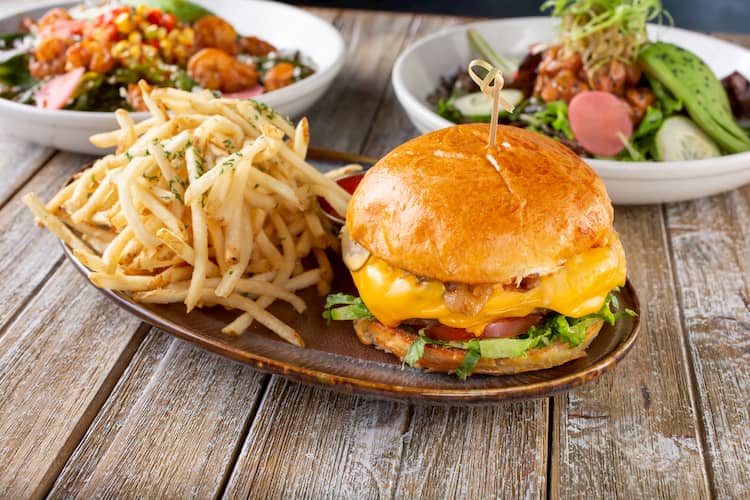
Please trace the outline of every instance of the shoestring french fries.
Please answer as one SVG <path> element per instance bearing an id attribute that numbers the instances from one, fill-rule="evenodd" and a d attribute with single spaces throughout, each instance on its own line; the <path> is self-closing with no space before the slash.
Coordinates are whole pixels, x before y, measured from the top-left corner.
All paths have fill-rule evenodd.
<path id="1" fill-rule="evenodd" d="M 142 82 L 143 98 L 153 116 L 137 125 L 126 111 L 115 112 L 120 130 L 93 136 L 91 142 L 102 147 L 116 146 L 116 152 L 95 162 L 45 204 L 32 193 L 23 198 L 38 220 L 71 248 L 75 256 L 90 270 L 89 278 L 96 286 L 129 293 L 137 302 L 162 304 L 184 302 L 189 313 L 194 307 L 219 306 L 239 311 L 237 318 L 221 330 L 226 334 L 239 335 L 256 320 L 297 347 L 305 344 L 298 333 L 266 310 L 276 300 L 286 301 L 298 312 L 304 312 L 306 304 L 295 292 L 314 285 L 323 296 L 328 293 L 333 273 L 325 249 L 339 245 L 326 218 L 322 216 L 316 197 L 323 198 L 340 213 L 344 213 L 350 196 L 334 180 L 337 175 L 324 175 L 305 161 L 309 139 L 308 121 L 303 118 L 296 127 L 265 106 L 252 101 L 215 98 L 210 92 L 192 93 L 169 88 L 152 89 Z M 305 269 L 302 262 L 307 256 L 315 268 Z M 342 172 L 356 168 L 348 165 Z"/>

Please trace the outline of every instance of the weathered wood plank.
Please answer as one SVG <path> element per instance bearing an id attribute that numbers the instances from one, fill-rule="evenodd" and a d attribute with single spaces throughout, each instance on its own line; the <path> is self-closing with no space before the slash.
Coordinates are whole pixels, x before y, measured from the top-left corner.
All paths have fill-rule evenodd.
<path id="1" fill-rule="evenodd" d="M 313 389 L 275 377 L 261 405 L 227 487 L 225 498 L 263 497 L 268 498 L 391 498 L 401 453 L 401 438 L 407 418 L 406 405 L 376 401 L 331 393 L 322 389 Z"/>
<path id="2" fill-rule="evenodd" d="M 553 443 L 553 465 L 560 468 L 551 472 L 553 477 L 559 476 L 559 485 L 553 484 L 553 493 L 563 498 L 582 497 L 653 498 L 697 498 L 709 495 L 684 356 L 684 345 L 660 207 L 617 208 L 616 224 L 625 247 L 629 265 L 628 274 L 638 292 L 642 306 L 641 337 L 626 359 L 612 372 L 595 383 L 554 399 L 555 420 L 559 426 L 559 443 Z"/>
<path id="3" fill-rule="evenodd" d="M 385 94 L 375 115 L 367 137 L 367 142 L 362 150 L 363 154 L 378 158 L 405 141 L 419 135 L 419 131 L 413 125 L 396 98 L 392 85 L 388 85 L 385 90 Z M 418 15 L 410 26 L 408 36 L 404 48 L 427 35 L 448 27 L 473 21 L 476 19 L 451 17 Z"/>
<path id="4" fill-rule="evenodd" d="M 115 496 L 165 498 L 207 498 L 217 495 L 234 460 L 261 391 L 262 383 L 267 377 L 247 367 L 199 349 L 157 330 L 152 330 L 134 358 L 79 446 L 69 460 L 50 493 L 50 498 L 99 498 Z"/>
<path id="5" fill-rule="evenodd" d="M 0 137 L 0 150 L 2 154 L 0 158 L 0 207 L 33 175 L 35 171 L 49 159 L 53 153 L 52 149 L 41 147 L 2 133 Z"/>
<path id="6" fill-rule="evenodd" d="M 696 381 L 695 387 L 707 446 L 707 458 L 713 490 L 718 498 L 750 498 L 750 408 L 747 395 L 750 382 L 750 229 L 750 185 L 730 193 L 688 203 L 673 204 L 667 208 L 667 228 L 673 251 L 674 265 L 690 358 Z"/>
<path id="7" fill-rule="evenodd" d="M 310 388 L 273 377 L 227 486 L 226 497 L 235 498 L 254 494 L 264 496 L 297 496 L 318 497 L 329 491 L 334 496 L 390 496 L 397 472 L 401 450 L 401 437 L 407 417 L 407 406 L 377 402 L 355 397 L 336 395 L 324 390 Z M 309 113 L 313 144 L 347 151 L 360 151 L 384 90 L 389 84 L 390 68 L 406 38 L 411 16 L 345 11 L 335 24 L 343 31 L 349 51 L 341 79 L 337 79 L 328 96 Z M 274 466 L 261 466 L 271 460 Z"/>
<path id="8" fill-rule="evenodd" d="M 59 153 L 0 210 L 0 275 L 5 286 L 0 287 L 0 304 L 4 304 L 0 311 L 0 336 L 5 325 L 18 311 L 61 259 L 62 251 L 56 238 L 47 231 L 34 227 L 33 216 L 20 199 L 23 194 L 33 191 L 45 201 L 53 196 L 70 176 L 80 169 L 89 157 L 64 153 Z"/>
<path id="9" fill-rule="evenodd" d="M 390 70 L 403 44 L 412 16 L 375 12 L 345 11 L 334 22 L 344 36 L 348 51 L 341 73 L 327 93 L 308 113 L 311 126 L 311 141 L 315 146 L 347 151 L 358 151 L 371 126 L 371 122 L 389 82 Z M 356 149 L 351 148 L 356 142 Z"/>
<path id="10" fill-rule="evenodd" d="M 479 408 L 449 408 L 416 406 L 409 430 L 405 436 L 405 451 L 395 498 L 543 498 L 546 491 L 548 403 L 546 399 Z"/>
<path id="11" fill-rule="evenodd" d="M 20 317 L 8 327 L 0 338 L 0 454 L 0 498 L 39 497 L 47 491 L 126 365 L 142 336 L 137 331 L 139 322 L 101 297 L 72 266 L 66 263 L 59 268 L 33 299 Z"/>

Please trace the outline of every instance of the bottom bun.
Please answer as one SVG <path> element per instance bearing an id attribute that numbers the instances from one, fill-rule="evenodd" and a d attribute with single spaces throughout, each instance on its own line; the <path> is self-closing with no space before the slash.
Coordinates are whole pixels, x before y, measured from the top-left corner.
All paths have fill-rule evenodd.
<path id="1" fill-rule="evenodd" d="M 481 358 L 472 373 L 478 373 L 499 375 L 546 369 L 586 356 L 585 350 L 597 335 L 603 324 L 601 320 L 594 323 L 587 329 L 585 339 L 579 346 L 573 347 L 558 340 L 549 346 L 528 350 L 525 356 L 514 358 Z M 356 319 L 353 326 L 361 343 L 372 346 L 395 355 L 402 360 L 418 335 L 402 329 L 388 327 L 377 321 L 366 319 Z M 414 366 L 430 371 L 453 373 L 460 366 L 464 358 L 466 351 L 462 349 L 438 346 L 427 344 L 423 356 Z"/>

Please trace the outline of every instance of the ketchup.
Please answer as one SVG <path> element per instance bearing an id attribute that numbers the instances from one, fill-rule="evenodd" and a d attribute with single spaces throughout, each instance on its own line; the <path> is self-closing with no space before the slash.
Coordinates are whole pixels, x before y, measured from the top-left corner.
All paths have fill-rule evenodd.
<path id="1" fill-rule="evenodd" d="M 352 195 L 364 176 L 364 172 L 360 172 L 341 178 L 336 181 L 338 185 Z M 323 211 L 327 213 L 330 217 L 341 219 L 346 215 L 339 215 L 323 198 L 318 198 L 319 203 Z"/>

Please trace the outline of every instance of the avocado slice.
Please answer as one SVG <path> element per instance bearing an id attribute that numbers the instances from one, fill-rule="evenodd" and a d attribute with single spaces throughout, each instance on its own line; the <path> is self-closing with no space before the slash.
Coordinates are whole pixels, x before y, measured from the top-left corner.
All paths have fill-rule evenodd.
<path id="1" fill-rule="evenodd" d="M 732 114 L 727 96 L 721 84 L 712 71 L 698 56 L 674 44 L 663 42 L 655 42 L 647 45 L 639 55 L 639 64 L 647 76 L 660 82 L 677 98 L 683 102 L 688 113 L 695 123 L 724 150 L 728 153 L 738 153 L 750 150 L 750 140 L 742 128 L 738 126 Z"/>

